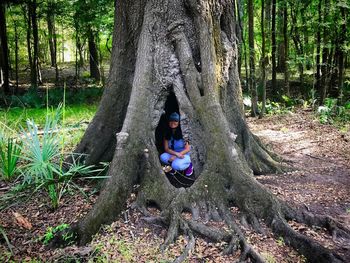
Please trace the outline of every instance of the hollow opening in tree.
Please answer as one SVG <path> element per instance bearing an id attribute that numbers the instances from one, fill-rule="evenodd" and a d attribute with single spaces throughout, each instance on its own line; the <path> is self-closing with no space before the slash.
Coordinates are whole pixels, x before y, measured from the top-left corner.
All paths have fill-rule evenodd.
<path id="1" fill-rule="evenodd" d="M 164 112 L 161 116 L 157 127 L 155 133 L 156 144 L 159 156 L 165 152 L 164 141 L 164 137 L 167 129 L 169 129 L 169 117 L 172 113 L 176 113 L 180 115 L 179 110 L 179 105 L 175 93 L 172 91 L 170 91 L 166 99 L 164 106 Z M 187 188 L 193 184 L 195 180 L 194 173 L 190 175 L 187 174 L 187 168 L 183 170 L 177 169 L 168 170 L 165 168 L 164 170 L 165 174 L 172 185 L 178 188 L 183 187 Z M 181 124 L 181 120 L 179 126 L 182 133 Z M 171 163 L 167 168 L 171 169 L 170 165 L 173 166 Z M 192 162 L 190 165 L 192 166 Z M 164 165 L 166 164 L 162 163 Z"/>
<path id="2" fill-rule="evenodd" d="M 164 113 L 162 114 L 157 127 L 155 131 L 155 136 L 156 144 L 159 155 L 163 153 L 164 151 L 164 145 L 163 143 L 164 133 L 168 126 L 168 118 L 171 113 L 175 112 L 179 113 L 179 106 L 175 95 L 174 92 L 170 91 L 165 102 L 164 109 Z"/>

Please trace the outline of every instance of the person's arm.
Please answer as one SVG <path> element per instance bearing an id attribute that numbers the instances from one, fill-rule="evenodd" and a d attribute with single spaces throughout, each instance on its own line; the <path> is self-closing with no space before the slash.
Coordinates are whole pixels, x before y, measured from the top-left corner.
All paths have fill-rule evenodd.
<path id="1" fill-rule="evenodd" d="M 189 152 L 190 152 L 190 148 L 191 148 L 189 143 L 187 140 L 185 143 L 185 149 L 179 153 L 183 155 L 184 155 Z"/>
<path id="2" fill-rule="evenodd" d="M 174 157 L 179 157 L 180 159 L 179 154 L 181 154 L 169 148 L 168 140 L 164 139 L 164 146 L 165 152 L 169 153 L 170 154 L 176 156 Z"/>

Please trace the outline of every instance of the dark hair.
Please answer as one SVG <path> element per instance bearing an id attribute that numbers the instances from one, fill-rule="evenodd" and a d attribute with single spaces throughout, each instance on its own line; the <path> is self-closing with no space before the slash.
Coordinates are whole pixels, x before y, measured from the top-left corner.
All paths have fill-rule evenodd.
<path id="1" fill-rule="evenodd" d="M 178 126 L 175 130 L 175 133 L 173 133 L 171 128 L 170 128 L 168 124 L 166 130 L 165 128 L 165 132 L 164 136 L 166 140 L 170 140 L 172 136 L 175 140 L 178 140 L 183 138 L 182 130 L 181 129 L 180 122 Z"/>

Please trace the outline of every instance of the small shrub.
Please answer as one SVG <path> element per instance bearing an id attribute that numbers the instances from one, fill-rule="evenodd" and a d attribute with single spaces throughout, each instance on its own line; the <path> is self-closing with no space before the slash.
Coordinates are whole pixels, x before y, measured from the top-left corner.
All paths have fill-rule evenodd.
<path id="1" fill-rule="evenodd" d="M 56 233 L 64 230 L 68 228 L 69 228 L 69 224 L 67 224 L 63 223 L 53 228 L 54 227 L 48 227 L 46 230 L 45 235 L 40 238 L 42 241 L 44 245 L 50 244 L 49 243 L 54 237 Z M 73 237 L 67 233 L 63 238 L 66 242 L 67 241 Z"/>
<path id="2" fill-rule="evenodd" d="M 277 245 L 280 246 L 284 246 L 285 244 L 283 237 L 279 237 L 277 241 Z"/>
<path id="3" fill-rule="evenodd" d="M 346 122 L 350 120 L 350 102 L 347 102 L 343 105 L 338 105 L 338 100 L 334 98 L 326 98 L 325 101 L 324 105 L 318 107 L 317 112 L 319 119 L 320 123 L 325 124 L 332 124 L 335 122 Z"/>
<path id="4" fill-rule="evenodd" d="M 45 105 L 43 97 L 39 94 L 37 89 L 35 88 L 30 88 L 20 99 L 22 104 L 27 107 L 34 108 L 40 108 L 44 106 Z M 19 106 L 21 106 L 20 104 Z"/>
<path id="5" fill-rule="evenodd" d="M 15 174 L 17 170 L 17 164 L 21 150 L 20 146 L 16 144 L 15 140 L 11 138 L 0 138 L 0 171 L 4 180 L 10 180 Z"/>

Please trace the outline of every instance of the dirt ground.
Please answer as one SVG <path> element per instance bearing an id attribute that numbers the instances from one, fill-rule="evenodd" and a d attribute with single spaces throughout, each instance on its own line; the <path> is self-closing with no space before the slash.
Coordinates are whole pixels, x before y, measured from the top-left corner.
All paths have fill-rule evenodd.
<path id="1" fill-rule="evenodd" d="M 166 235 L 166 229 L 162 226 L 146 223 L 139 212 L 128 207 L 118 220 L 111 225 L 102 227 L 91 243 L 84 247 L 71 246 L 66 248 L 53 250 L 45 246 L 40 239 L 47 231 L 47 227 L 52 227 L 65 223 L 70 224 L 76 221 L 88 211 L 95 200 L 97 195 L 91 194 L 88 200 L 78 194 L 65 195 L 60 207 L 55 211 L 50 210 L 47 196 L 41 192 L 30 196 L 23 202 L 17 203 L 0 212 L 0 224 L 5 231 L 12 249 L 12 255 L 0 231 L 0 261 L 19 261 L 100 262 L 170 262 L 182 253 L 184 245 L 189 241 L 182 235 L 175 244 L 162 251 L 160 247 Z M 248 119 L 251 129 L 272 149 L 289 161 L 296 171 L 283 174 L 258 176 L 257 180 L 267 187 L 280 198 L 287 201 L 291 205 L 321 215 L 330 215 L 350 228 L 350 132 L 339 132 L 335 127 L 319 124 L 310 111 L 297 110 L 297 112 L 284 115 L 269 116 L 263 119 Z M 305 262 L 304 258 L 286 244 L 281 237 L 274 236 L 267 227 L 265 234 L 257 234 L 251 229 L 243 228 L 250 242 L 258 252 L 264 256 L 267 262 Z M 214 243 L 196 236 L 196 245 L 187 262 L 235 262 L 240 254 L 223 255 L 222 251 L 227 244 L 223 243 Z M 304 226 L 290 221 L 291 226 L 303 233 L 317 240 L 325 246 L 335 250 L 350 262 L 350 244 L 339 238 L 333 238 L 322 229 Z M 0 180 L 0 195 L 5 195 L 8 188 L 7 184 Z M 217 227 L 223 227 L 222 222 L 204 222 Z M 82 184 L 87 192 L 92 192 L 93 186 Z M 159 213 L 156 209 L 150 210 L 154 213 Z M 135 196 L 130 197 L 130 204 Z"/>

